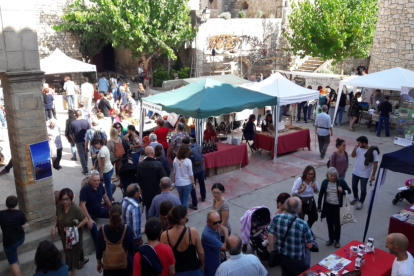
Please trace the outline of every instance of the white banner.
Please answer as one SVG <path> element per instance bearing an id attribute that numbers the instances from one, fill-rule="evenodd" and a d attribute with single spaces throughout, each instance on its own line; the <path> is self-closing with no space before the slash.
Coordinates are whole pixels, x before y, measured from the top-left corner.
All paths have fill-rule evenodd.
<path id="1" fill-rule="evenodd" d="M 148 102 L 144 100 L 142 100 L 142 108 L 156 112 L 157 112 L 161 113 L 162 109 L 162 106 Z"/>

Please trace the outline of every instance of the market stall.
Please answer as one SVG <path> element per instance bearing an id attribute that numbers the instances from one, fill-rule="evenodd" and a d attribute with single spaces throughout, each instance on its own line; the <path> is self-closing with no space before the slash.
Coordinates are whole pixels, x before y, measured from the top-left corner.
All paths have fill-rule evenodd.
<path id="1" fill-rule="evenodd" d="M 414 218 L 413 220 L 414 212 L 414 204 L 413 204 L 409 206 L 400 211 L 397 216 L 394 215 L 390 217 L 389 227 L 389 231 L 388 234 L 395 233 L 401 233 L 405 235 L 408 239 L 409 241 L 409 245 L 407 249 L 407 251 L 414 255 Z M 409 215 L 409 218 L 405 217 Z"/>
<path id="2" fill-rule="evenodd" d="M 280 73 L 276 73 L 261 82 L 257 83 L 251 83 L 245 84 L 240 86 L 251 90 L 273 96 L 278 99 L 277 105 L 272 107 L 272 119 L 274 123 L 275 134 L 274 145 L 274 149 L 279 149 L 278 145 L 279 129 L 279 110 L 280 106 L 290 104 L 317 99 L 318 99 L 319 95 L 319 91 L 315 90 L 307 89 L 296 84 L 283 77 Z M 274 153 L 273 161 L 275 164 L 278 152 L 277 150 L 275 155 Z"/>
<path id="3" fill-rule="evenodd" d="M 195 119 L 195 130 L 197 143 L 201 144 L 203 140 L 203 136 L 205 119 L 211 116 L 217 116 L 223 114 L 227 114 L 257 107 L 272 106 L 277 105 L 277 97 L 270 95 L 259 93 L 243 88 L 224 83 L 213 79 L 206 78 L 199 81 L 180 88 L 175 90 L 145 98 L 144 101 L 160 106 L 163 111 L 170 112 L 191 117 Z M 206 168 L 230 166 L 236 164 L 243 166 L 248 165 L 247 154 L 247 147 L 244 143 L 233 145 L 226 144 L 219 142 L 217 145 L 219 150 L 213 153 L 206 154 Z"/>

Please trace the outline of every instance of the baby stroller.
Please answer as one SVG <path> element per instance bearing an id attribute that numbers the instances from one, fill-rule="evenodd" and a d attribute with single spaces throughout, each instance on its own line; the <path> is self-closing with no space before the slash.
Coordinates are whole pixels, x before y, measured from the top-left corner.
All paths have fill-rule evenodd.
<path id="1" fill-rule="evenodd" d="M 392 204 L 395 205 L 400 201 L 402 201 L 405 199 L 411 204 L 413 204 L 414 202 L 414 178 L 410 179 L 408 179 L 405 184 L 406 186 L 407 187 L 402 187 L 398 189 L 400 191 L 394 196 L 396 197 L 392 200 Z"/>
<path id="2" fill-rule="evenodd" d="M 268 260 L 270 254 L 267 249 L 268 243 L 268 229 L 270 224 L 271 218 L 271 212 L 267 207 L 263 206 L 258 206 L 246 211 L 242 218 L 240 220 L 241 233 L 241 237 L 243 244 L 243 251 L 246 252 L 247 248 L 247 244 L 249 244 L 255 254 L 263 261 Z"/>
<path id="3" fill-rule="evenodd" d="M 126 195 L 126 190 L 128 186 L 129 185 L 133 183 L 137 183 L 137 168 L 134 164 L 128 163 L 123 165 L 122 166 L 119 173 L 121 188 L 124 198 Z"/>

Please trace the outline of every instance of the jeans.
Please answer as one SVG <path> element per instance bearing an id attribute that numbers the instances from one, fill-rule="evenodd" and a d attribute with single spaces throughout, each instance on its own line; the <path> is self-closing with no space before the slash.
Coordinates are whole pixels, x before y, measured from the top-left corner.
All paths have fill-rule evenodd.
<path id="1" fill-rule="evenodd" d="M 59 170 L 60 162 L 60 161 L 62 157 L 62 152 L 63 148 L 59 148 L 61 149 L 57 149 L 57 156 L 53 162 L 53 167 L 58 170 Z"/>
<path id="2" fill-rule="evenodd" d="M 114 170 L 114 168 L 111 169 L 111 170 L 106 173 L 103 173 L 103 178 L 105 186 L 106 193 L 110 201 L 112 202 L 113 191 L 112 190 L 111 183 L 112 185 L 111 178 L 112 177 Z"/>
<path id="3" fill-rule="evenodd" d="M 98 232 L 96 224 L 96 220 L 99 218 L 109 218 L 109 209 L 101 208 L 99 214 L 95 215 L 90 214 L 91 217 L 94 222 L 95 220 L 95 222 L 90 230 L 91 236 L 94 242 L 95 246 L 97 245 L 97 234 Z"/>
<path id="4" fill-rule="evenodd" d="M 307 113 L 308 120 L 309 120 L 312 114 L 313 108 L 313 104 L 309 104 L 308 107 L 308 113 L 307 111 L 308 115 Z"/>
<path id="5" fill-rule="evenodd" d="M 83 142 L 79 143 L 76 143 L 76 146 L 78 154 L 82 167 L 84 173 L 88 173 L 88 164 L 87 166 L 88 160 L 88 155 L 85 151 L 85 143 Z"/>
<path id="6" fill-rule="evenodd" d="M 205 179 L 205 170 L 195 174 L 194 175 L 195 182 L 197 183 L 197 179 L 200 186 L 200 194 L 202 199 L 205 199 L 206 197 Z M 195 207 L 197 207 L 198 202 L 196 194 L 196 189 L 192 189 L 191 191 L 192 205 Z"/>
<path id="7" fill-rule="evenodd" d="M 70 142 L 71 147 L 71 151 L 74 158 L 76 158 L 76 146 L 74 142 Z"/>
<path id="8" fill-rule="evenodd" d="M 354 198 L 359 199 L 360 202 L 363 203 L 365 199 L 366 195 L 366 189 L 368 181 L 368 178 L 363 178 L 352 174 L 352 189 L 354 197 Z M 361 197 L 358 196 L 358 182 L 361 181 Z"/>
<path id="9" fill-rule="evenodd" d="M 310 266 L 306 264 L 306 262 L 304 257 L 303 255 L 301 260 L 295 260 L 288 257 L 282 254 L 282 260 L 281 264 L 282 276 L 295 276 L 299 275 L 303 272 L 310 268 Z"/>
<path id="10" fill-rule="evenodd" d="M 53 114 L 53 110 L 51 109 L 45 109 L 45 113 L 46 121 L 52 118 Z"/>
<path id="11" fill-rule="evenodd" d="M 4 247 L 4 252 L 10 265 L 17 263 L 18 263 L 18 259 L 17 248 L 24 243 L 25 239 L 24 236 L 22 239 L 15 243 L 7 247 Z"/>
<path id="12" fill-rule="evenodd" d="M 326 214 L 326 218 L 328 229 L 329 237 L 329 241 L 332 242 L 339 242 L 341 234 L 340 215 L 340 206 L 331 204 L 325 201 L 323 207 Z"/>
<path id="13" fill-rule="evenodd" d="M 345 107 L 342 107 L 338 106 L 336 121 L 337 124 L 341 124 L 343 113 L 345 109 Z"/>
<path id="14" fill-rule="evenodd" d="M 303 104 L 302 103 L 298 103 L 297 117 L 297 121 L 300 121 L 301 113 L 301 111 L 303 108 L 304 120 L 306 123 L 307 121 L 306 117 L 307 113 L 308 107 L 307 103 Z"/>
<path id="15" fill-rule="evenodd" d="M 4 127 L 6 126 L 6 121 L 4 115 L 3 108 L 0 108 L 0 120 L 3 128 Z"/>
<path id="16" fill-rule="evenodd" d="M 176 276 L 202 276 L 204 275 L 201 270 L 201 268 L 199 268 L 199 269 L 191 271 L 180 272 L 176 272 L 175 275 Z"/>
<path id="17" fill-rule="evenodd" d="M 181 186 L 177 186 L 177 190 L 179 195 L 179 199 L 180 199 L 182 205 L 185 205 L 188 209 L 189 203 L 189 198 L 192 188 L 192 184 L 188 184 L 190 185 Z"/>
<path id="18" fill-rule="evenodd" d="M 68 109 L 74 109 L 75 107 L 75 95 L 67 95 L 67 99 Z"/>
<path id="19" fill-rule="evenodd" d="M 330 135 L 322 136 L 318 135 L 319 150 L 321 155 L 325 155 L 330 142 Z"/>
<path id="20" fill-rule="evenodd" d="M 134 165 L 138 166 L 141 154 L 142 153 L 133 153 L 132 156 L 132 160 Z"/>
<path id="21" fill-rule="evenodd" d="M 389 117 L 385 117 L 379 116 L 379 123 L 377 129 L 377 135 L 380 136 L 381 132 L 382 124 L 384 121 L 384 124 L 386 136 L 390 136 L 389 127 Z"/>

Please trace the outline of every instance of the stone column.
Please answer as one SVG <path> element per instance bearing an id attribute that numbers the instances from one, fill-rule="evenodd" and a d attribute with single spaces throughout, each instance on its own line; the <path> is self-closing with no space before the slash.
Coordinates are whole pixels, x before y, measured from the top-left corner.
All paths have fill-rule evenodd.
<path id="1" fill-rule="evenodd" d="M 55 213 L 53 183 L 51 178 L 38 181 L 34 181 L 35 176 L 30 154 L 27 150 L 27 145 L 43 141 L 47 139 L 42 90 L 42 81 L 44 74 L 40 69 L 34 5 L 32 0 L 0 0 L 0 21 L 2 25 L 0 29 L 0 75 L 4 92 L 9 137 L 13 163 L 13 170 L 20 210 L 24 212 L 31 230 L 49 225 L 53 222 Z"/>

